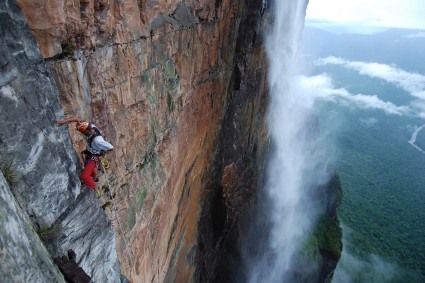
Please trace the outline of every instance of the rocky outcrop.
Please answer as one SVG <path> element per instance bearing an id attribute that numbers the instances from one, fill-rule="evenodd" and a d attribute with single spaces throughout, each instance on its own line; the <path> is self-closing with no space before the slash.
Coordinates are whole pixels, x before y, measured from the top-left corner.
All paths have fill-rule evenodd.
<path id="1" fill-rule="evenodd" d="M 2 248 L 0 254 L 0 264 L 1 262 L 0 274 L 2 282 L 65 282 L 64 278 L 53 262 L 48 252 L 31 226 L 27 214 L 22 210 L 12 194 L 9 185 L 1 172 L 0 172 L 0 224 L 2 228 L 0 230 L 0 245 Z"/>
<path id="2" fill-rule="evenodd" d="M 90 276 L 88 276 L 86 272 L 80 267 L 76 261 L 76 256 L 75 252 L 71 249 L 69 250 L 68 251 L 68 256 L 63 256 L 55 258 L 54 261 L 64 275 L 67 282 L 89 283 L 92 280 Z"/>
<path id="3" fill-rule="evenodd" d="M 62 111 L 60 105 L 54 82 L 50 78 L 48 69 L 38 50 L 37 44 L 26 23 L 25 18 L 13 1 L 3 1 L 0 10 L 2 14 L 1 21 L 1 79 L 0 83 L 1 99 L 0 110 L 2 131 L 0 133 L 0 153 L 7 162 L 13 162 L 19 181 L 14 190 L 15 194 L 26 209 L 33 221 L 43 227 L 51 225 L 67 207 L 69 202 L 77 195 L 80 189 L 80 182 L 75 174 L 76 166 L 76 157 L 72 149 L 71 144 L 65 131 L 59 131 L 54 125 L 56 117 Z"/>
<path id="4" fill-rule="evenodd" d="M 77 198 L 57 220 L 48 231 L 42 233 L 41 237 L 53 258 L 58 258 L 64 255 L 68 254 L 69 249 L 73 250 L 77 256 L 78 262 L 81 268 L 91 277 L 96 281 L 109 282 L 120 282 L 120 270 L 116 253 L 114 232 L 112 228 L 109 220 L 100 206 L 99 200 L 91 190 L 84 188 Z"/>
<path id="5" fill-rule="evenodd" d="M 76 171 L 80 166 L 66 129 L 55 127 L 55 119 L 63 113 L 60 105 L 58 93 L 54 82 L 23 15 L 14 1 L 10 0 L 0 2 L 0 112 L 1 120 L 0 144 L 1 168 L 11 186 L 1 185 L 3 202 L 8 205 L 2 207 L 2 221 L 8 229 L 1 229 L 0 236 L 2 243 L 8 249 L 2 255 L 1 273 L 11 277 L 12 281 L 21 281 L 59 282 L 63 280 L 56 268 L 52 267 L 52 261 L 39 239 L 45 240 L 48 249 L 54 257 L 62 256 L 71 248 L 77 252 L 77 261 L 92 278 L 99 282 L 120 282 L 120 272 L 117 255 L 114 246 L 114 234 L 110 223 L 92 192 L 81 193 L 82 188 Z M 27 281 L 32 276 L 37 276 Z M 38 232 L 39 238 L 34 230 Z"/>

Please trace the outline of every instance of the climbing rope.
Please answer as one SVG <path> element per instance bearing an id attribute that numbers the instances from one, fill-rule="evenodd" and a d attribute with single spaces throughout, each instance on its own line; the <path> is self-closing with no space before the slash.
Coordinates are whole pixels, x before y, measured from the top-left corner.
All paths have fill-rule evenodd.
<path id="1" fill-rule="evenodd" d="M 120 221 L 119 217 L 117 213 L 118 210 L 116 206 L 114 201 L 112 199 L 111 186 L 110 188 L 109 179 L 107 174 L 107 170 L 109 167 L 109 163 L 105 156 L 100 157 L 100 162 L 102 169 L 102 170 L 106 178 L 106 185 L 108 186 L 109 190 L 109 197 L 112 203 L 113 208 L 112 209 L 115 213 L 115 218 L 118 224 L 118 227 L 121 233 L 124 243 L 126 247 L 125 250 L 127 253 L 129 261 L 129 263 L 131 267 L 133 272 L 136 273 L 135 266 L 135 258 L 131 251 L 129 243 L 128 243 L 124 234 L 124 230 Z"/>

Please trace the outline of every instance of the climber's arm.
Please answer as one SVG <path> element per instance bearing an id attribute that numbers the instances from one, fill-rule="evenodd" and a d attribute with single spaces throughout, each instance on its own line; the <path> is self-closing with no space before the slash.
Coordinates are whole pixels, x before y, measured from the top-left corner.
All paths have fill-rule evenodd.
<path id="1" fill-rule="evenodd" d="M 72 123 L 73 122 L 77 122 L 81 120 L 76 116 L 71 116 L 73 117 L 69 117 L 61 120 L 56 120 L 56 123 L 60 126 L 66 124 Z"/>

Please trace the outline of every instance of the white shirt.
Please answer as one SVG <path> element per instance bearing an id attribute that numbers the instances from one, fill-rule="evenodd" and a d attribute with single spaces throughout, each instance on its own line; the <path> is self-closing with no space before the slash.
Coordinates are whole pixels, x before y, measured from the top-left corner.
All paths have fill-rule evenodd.
<path id="1" fill-rule="evenodd" d="M 101 136 L 96 136 L 92 141 L 90 146 L 88 143 L 88 149 L 91 153 L 96 154 L 100 154 L 105 151 L 107 151 L 113 149 L 113 147 L 109 142 L 105 141 L 103 137 Z"/>

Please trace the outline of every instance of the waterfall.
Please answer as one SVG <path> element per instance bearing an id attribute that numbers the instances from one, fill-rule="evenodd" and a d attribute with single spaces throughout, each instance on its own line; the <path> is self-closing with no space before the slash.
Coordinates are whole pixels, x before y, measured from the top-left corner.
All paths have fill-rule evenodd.
<path id="1" fill-rule="evenodd" d="M 325 165 L 325 154 L 319 144 L 319 128 L 315 111 L 315 105 L 314 96 L 303 90 L 302 80 L 299 74 L 299 62 L 297 50 L 304 24 L 307 0 L 275 0 L 273 10 L 274 16 L 273 25 L 266 38 L 266 46 L 269 63 L 269 78 L 270 102 L 267 118 L 272 147 L 266 175 L 265 193 L 267 194 L 266 214 L 269 222 L 266 242 L 260 256 L 250 260 L 249 269 L 249 283 L 270 282 L 293 282 L 290 277 L 295 271 L 297 253 L 311 233 L 318 214 L 319 205 L 314 200 L 312 192 L 327 181 L 328 176 Z"/>

